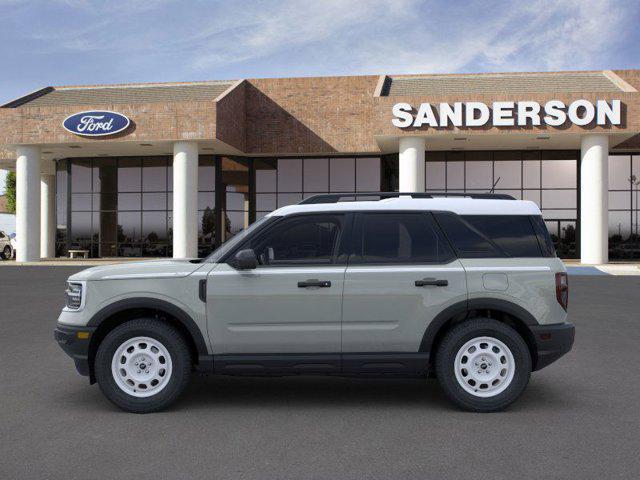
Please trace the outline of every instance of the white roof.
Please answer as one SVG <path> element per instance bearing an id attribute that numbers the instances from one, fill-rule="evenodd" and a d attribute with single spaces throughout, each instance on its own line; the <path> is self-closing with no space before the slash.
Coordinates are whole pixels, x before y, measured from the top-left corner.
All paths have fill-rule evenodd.
<path id="1" fill-rule="evenodd" d="M 535 202 L 520 200 L 478 199 L 466 197 L 454 198 L 450 197 L 422 198 L 414 198 L 401 196 L 382 200 L 308 204 L 286 206 L 272 212 L 267 216 L 284 216 L 297 213 L 320 212 L 377 211 L 412 210 L 423 211 L 448 211 L 463 215 L 542 215 Z"/>

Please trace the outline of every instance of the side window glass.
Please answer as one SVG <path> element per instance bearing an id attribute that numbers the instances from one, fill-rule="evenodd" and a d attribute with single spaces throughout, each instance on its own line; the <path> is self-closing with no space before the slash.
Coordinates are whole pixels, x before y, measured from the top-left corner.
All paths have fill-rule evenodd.
<path id="1" fill-rule="evenodd" d="M 442 235 L 429 214 L 421 213 L 369 213 L 361 215 L 360 246 L 356 248 L 355 263 L 443 263 L 452 259 L 454 255 L 446 240 Z"/>
<path id="2" fill-rule="evenodd" d="M 258 239 L 254 247 L 260 265 L 322 264 L 333 264 L 342 228 L 340 216 L 315 215 L 313 216 L 305 216 L 286 221 L 282 225 L 278 225 L 266 233 L 262 239 Z"/>
<path id="3" fill-rule="evenodd" d="M 459 216 L 450 212 L 434 212 L 434 215 L 461 258 L 488 258 L 505 257 L 505 254 L 491 241 L 482 233 L 466 222 Z"/>
<path id="4" fill-rule="evenodd" d="M 531 216 L 530 218 L 537 235 L 539 242 L 541 248 L 542 248 L 544 256 L 551 257 L 556 257 L 556 251 L 542 216 Z"/>
<path id="5" fill-rule="evenodd" d="M 462 218 L 493 241 L 498 246 L 511 257 L 541 257 L 541 252 L 538 240 L 530 220 L 528 216 L 516 215 L 469 215 Z"/>

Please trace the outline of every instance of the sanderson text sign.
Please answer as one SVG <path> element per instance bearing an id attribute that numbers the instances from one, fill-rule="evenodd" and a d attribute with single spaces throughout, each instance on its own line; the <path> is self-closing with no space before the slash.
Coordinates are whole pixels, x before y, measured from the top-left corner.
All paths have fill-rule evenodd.
<path id="1" fill-rule="evenodd" d="M 490 108 L 487 104 L 480 102 L 471 102 L 441 103 L 436 107 L 428 103 L 421 103 L 415 114 L 412 105 L 405 103 L 398 103 L 393 106 L 393 125 L 400 128 L 426 126 L 435 128 L 460 127 L 480 127 L 488 124 L 497 127 L 524 127 L 528 125 L 536 126 L 545 125 L 559 127 L 569 120 L 573 124 L 580 126 L 588 125 L 595 121 L 595 125 L 621 125 L 621 100 L 597 100 L 595 104 L 587 100 L 576 100 L 568 105 L 559 100 L 550 100 L 543 105 L 534 101 L 501 101 L 493 102 Z"/>
<path id="2" fill-rule="evenodd" d="M 63 127 L 68 131 L 75 134 L 89 137 L 113 135 L 123 131 L 129 127 L 130 123 L 129 118 L 119 113 L 110 111 L 87 111 L 77 113 L 66 118 L 63 122 Z"/>

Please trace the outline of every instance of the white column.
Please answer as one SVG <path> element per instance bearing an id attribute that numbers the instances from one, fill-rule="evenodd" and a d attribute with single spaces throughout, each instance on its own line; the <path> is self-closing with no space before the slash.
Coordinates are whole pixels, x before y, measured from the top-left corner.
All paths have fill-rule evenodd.
<path id="1" fill-rule="evenodd" d="M 198 144 L 194 141 L 182 141 L 174 143 L 173 173 L 173 258 L 197 258 L 197 235 L 198 231 L 197 220 L 198 160 Z"/>
<path id="2" fill-rule="evenodd" d="M 590 264 L 603 264 L 608 262 L 608 161 L 609 145 L 608 136 L 603 134 L 589 134 L 581 137 L 581 182 L 580 186 L 581 210 L 580 221 L 581 263 Z"/>
<path id="3" fill-rule="evenodd" d="M 399 192 L 425 192 L 425 139 L 420 137 L 399 137 Z"/>
<path id="4" fill-rule="evenodd" d="M 56 218 L 55 203 L 55 175 L 50 173 L 42 173 L 40 179 L 40 235 L 40 256 L 43 258 L 55 258 L 55 253 Z"/>
<path id="5" fill-rule="evenodd" d="M 17 243 L 16 260 L 20 262 L 40 260 L 40 155 L 40 148 L 36 146 L 18 146 L 16 152 L 17 156 L 16 163 L 16 239 Z"/>

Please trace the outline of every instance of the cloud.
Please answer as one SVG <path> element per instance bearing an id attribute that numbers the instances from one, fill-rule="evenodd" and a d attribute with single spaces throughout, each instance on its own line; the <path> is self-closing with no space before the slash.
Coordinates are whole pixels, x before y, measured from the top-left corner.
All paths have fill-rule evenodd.
<path id="1" fill-rule="evenodd" d="M 293 0 L 279 2 L 266 2 L 272 7 L 267 9 L 263 2 L 242 9 L 237 15 L 230 14 L 225 17 L 225 23 L 228 18 L 234 18 L 234 30 L 222 29 L 216 23 L 201 33 L 196 40 L 202 43 L 196 48 L 191 65 L 198 70 L 218 67 L 228 62 L 236 63 L 309 46 L 320 49 L 332 49 L 338 44 L 348 48 L 343 39 L 358 31 L 367 36 L 373 36 L 379 23 L 384 19 L 388 25 L 401 18 L 406 18 L 407 14 L 418 2 L 409 0 L 363 0 L 348 2 L 337 0 L 327 0 L 320 2 L 304 2 Z"/>
<path id="2" fill-rule="evenodd" d="M 0 93 L 9 99 L 44 84 L 80 84 L 237 78 L 275 76 L 397 73 L 440 73 L 620 68 L 637 68 L 639 59 L 633 47 L 640 42 L 636 21 L 640 16 L 640 3 L 629 0 L 569 0 L 561 2 L 546 0 L 480 2 L 441 0 L 324 0 L 312 2 L 304 0 L 248 0 L 238 1 L 210 0 L 113 0 L 109 2 L 66 0 L 24 2 L 0 0 L 4 28 L 0 30 L 0 61 L 7 66 L 0 81 Z"/>

